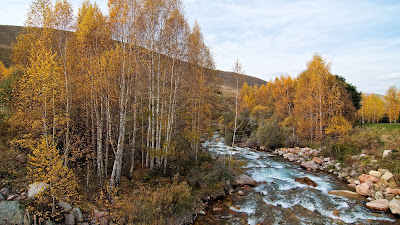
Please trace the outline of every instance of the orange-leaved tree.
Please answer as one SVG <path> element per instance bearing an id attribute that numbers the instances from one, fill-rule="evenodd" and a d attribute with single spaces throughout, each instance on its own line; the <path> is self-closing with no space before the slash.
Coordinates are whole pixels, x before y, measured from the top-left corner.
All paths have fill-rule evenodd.
<path id="1" fill-rule="evenodd" d="M 399 96 L 398 90 L 396 86 L 390 86 L 386 92 L 384 97 L 385 103 L 386 111 L 388 115 L 390 123 L 394 122 L 395 124 L 397 120 L 398 120 L 400 111 L 400 107 Z"/>
<path id="2" fill-rule="evenodd" d="M 340 117 L 333 119 L 334 117 L 343 115 L 344 105 L 340 90 L 341 86 L 336 79 L 330 72 L 330 64 L 325 61 L 320 54 L 314 54 L 313 59 L 307 63 L 307 69 L 298 76 L 297 88 L 294 101 L 294 114 L 296 118 L 298 128 L 296 131 L 298 135 L 304 138 L 308 138 L 311 140 L 325 138 L 326 130 L 332 120 L 334 120 L 339 123 L 342 121 Z M 328 133 L 332 133 L 330 129 Z"/>
<path id="3" fill-rule="evenodd" d="M 35 182 L 43 183 L 46 187 L 44 191 L 39 194 L 35 200 L 37 204 L 35 206 L 43 204 L 51 207 L 51 212 L 47 210 L 41 210 L 40 207 L 29 208 L 35 211 L 35 214 L 47 219 L 51 217 L 60 219 L 59 214 L 56 210 L 56 202 L 61 201 L 78 201 L 79 197 L 77 191 L 77 186 L 78 182 L 76 177 L 72 170 L 67 167 L 63 164 L 63 160 L 54 142 L 49 143 L 44 137 L 31 147 L 32 152 L 29 158 L 28 172 L 28 176 Z"/>

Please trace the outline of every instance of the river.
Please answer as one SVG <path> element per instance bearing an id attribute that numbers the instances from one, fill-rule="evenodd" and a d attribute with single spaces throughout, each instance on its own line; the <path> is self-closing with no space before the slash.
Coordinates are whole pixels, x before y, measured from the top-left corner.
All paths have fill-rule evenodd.
<path id="1" fill-rule="evenodd" d="M 235 193 L 241 188 L 237 187 L 234 194 L 230 195 L 225 199 L 214 203 L 206 209 L 206 215 L 198 217 L 195 224 L 287 224 L 293 225 L 298 224 L 398 224 L 396 219 L 392 214 L 372 211 L 365 207 L 365 201 L 349 199 L 328 194 L 329 190 L 348 190 L 347 185 L 329 174 L 322 172 L 309 172 L 303 169 L 297 164 L 291 163 L 277 156 L 264 152 L 238 147 L 232 148 L 224 144 L 223 140 L 214 135 L 212 140 L 205 142 L 203 146 L 217 157 L 228 157 L 231 153 L 236 160 L 246 161 L 244 168 L 245 172 L 259 183 L 252 191 L 246 191 L 246 196 L 239 196 Z M 317 187 L 308 186 L 295 182 L 295 178 L 307 177 L 317 183 Z M 220 207 L 226 209 L 221 213 L 213 213 L 212 207 Z"/>

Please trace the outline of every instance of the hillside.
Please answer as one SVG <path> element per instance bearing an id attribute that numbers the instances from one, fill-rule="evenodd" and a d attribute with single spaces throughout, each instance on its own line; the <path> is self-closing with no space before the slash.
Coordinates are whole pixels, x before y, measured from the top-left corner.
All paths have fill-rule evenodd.
<path id="1" fill-rule="evenodd" d="M 11 58 L 12 48 L 11 44 L 15 41 L 17 36 L 23 31 L 23 27 L 19 26 L 0 25 L 0 61 L 2 61 L 7 68 L 12 64 Z M 217 78 L 220 82 L 222 91 L 228 94 L 232 93 L 236 88 L 236 80 L 232 72 L 223 71 L 217 70 L 215 74 L 216 74 Z M 260 86 L 266 83 L 264 80 L 247 75 L 243 75 L 240 80 L 241 81 L 240 87 L 245 82 L 252 86 L 256 85 Z"/>

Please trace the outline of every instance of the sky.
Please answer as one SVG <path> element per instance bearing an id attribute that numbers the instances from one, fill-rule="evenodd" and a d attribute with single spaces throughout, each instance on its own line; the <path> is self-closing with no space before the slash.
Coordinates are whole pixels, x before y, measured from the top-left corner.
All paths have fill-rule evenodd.
<path id="1" fill-rule="evenodd" d="M 241 62 L 245 73 L 268 81 L 282 74 L 295 77 L 302 71 L 306 69 L 306 63 L 311 60 L 314 53 L 321 54 L 331 66 L 331 72 L 345 77 L 348 82 L 354 84 L 360 90 L 366 93 L 384 94 L 389 86 L 395 85 L 400 89 L 400 1 L 392 0 L 354 0 L 350 1 L 344 0 L 246 0 L 183 0 L 188 21 L 192 26 L 196 20 L 202 29 L 206 44 L 211 48 L 218 69 L 230 72 L 237 58 Z M 30 1 L 26 0 L 1 0 L 0 17 L 0 24 L 9 25 L 23 25 Z M 107 12 L 106 0 L 97 0 L 98 6 Z M 77 11 L 81 0 L 72 0 L 71 2 Z"/>

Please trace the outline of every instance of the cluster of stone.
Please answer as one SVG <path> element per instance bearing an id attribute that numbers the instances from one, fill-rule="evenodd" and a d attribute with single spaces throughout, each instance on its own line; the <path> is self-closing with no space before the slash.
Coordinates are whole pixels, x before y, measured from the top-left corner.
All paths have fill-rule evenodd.
<path id="1" fill-rule="evenodd" d="M 297 148 L 283 148 L 277 149 L 272 153 L 278 155 L 292 162 L 299 163 L 301 166 L 309 171 L 325 171 L 336 175 L 338 179 L 348 182 L 349 189 L 354 191 L 342 190 L 336 190 L 329 192 L 332 194 L 349 197 L 350 198 L 363 198 L 368 200 L 367 207 L 374 210 L 385 211 L 389 211 L 394 214 L 400 214 L 400 189 L 394 179 L 394 175 L 389 171 L 385 169 L 377 169 L 377 161 L 374 157 L 363 153 L 359 155 L 352 156 L 353 161 L 357 161 L 367 159 L 370 164 L 375 166 L 376 170 L 372 170 L 367 174 L 360 174 L 356 171 L 362 171 L 358 167 L 359 163 L 354 163 L 349 167 L 345 167 L 340 163 L 329 157 L 320 157 L 321 149 L 301 148 L 295 147 Z M 382 158 L 390 157 L 391 150 L 385 150 L 383 153 Z"/>

